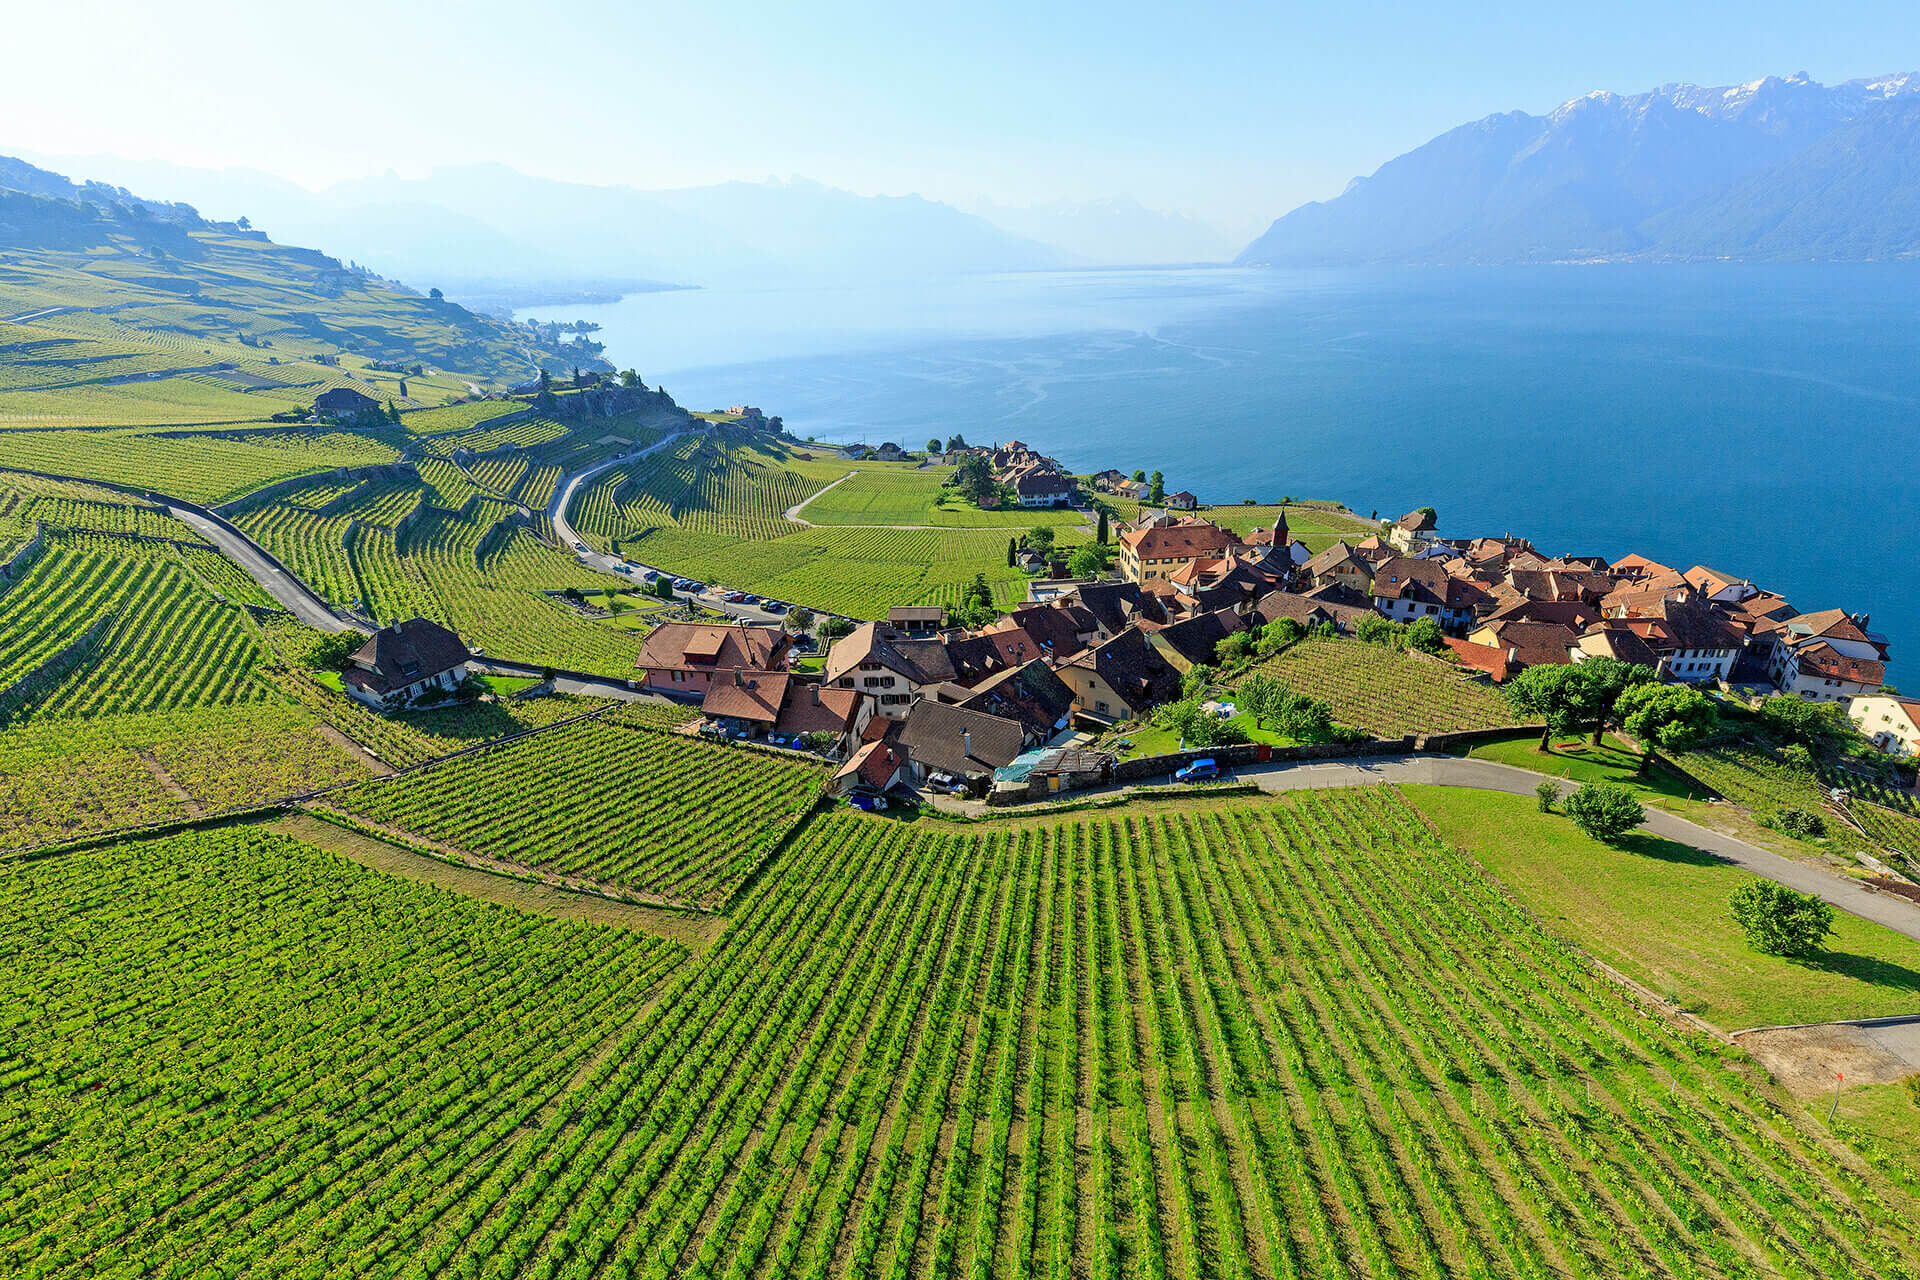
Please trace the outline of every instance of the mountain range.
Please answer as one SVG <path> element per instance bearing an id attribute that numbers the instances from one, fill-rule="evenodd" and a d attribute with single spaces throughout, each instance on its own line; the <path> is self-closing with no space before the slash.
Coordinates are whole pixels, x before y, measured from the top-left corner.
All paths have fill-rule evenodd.
<path id="1" fill-rule="evenodd" d="M 1320 266 L 1526 262 L 1608 259 L 1884 259 L 1920 253 L 1920 72 L 1825 86 L 1801 73 L 1715 89 L 1677 83 L 1631 97 L 1596 91 L 1540 117 L 1512 111 L 1460 126 L 1354 180 L 1339 197 L 1298 207 L 1278 220 L 1237 257 L 1240 265 Z"/>

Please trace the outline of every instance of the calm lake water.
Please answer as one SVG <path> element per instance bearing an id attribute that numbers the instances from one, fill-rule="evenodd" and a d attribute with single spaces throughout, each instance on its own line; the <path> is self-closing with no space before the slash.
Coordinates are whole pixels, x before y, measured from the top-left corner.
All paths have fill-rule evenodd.
<path id="1" fill-rule="evenodd" d="M 1524 532 L 1546 551 L 1617 556 L 1634 550 L 1684 568 L 1698 561 L 1786 593 L 1803 610 L 1837 606 L 1866 611 L 1894 644 L 1896 683 L 1920 648 L 1920 265 L 1608 266 L 1321 273 L 1218 270 L 1021 274 L 902 285 L 720 289 L 644 295 L 565 313 L 600 321 L 609 355 L 696 409 L 750 402 L 823 440 L 923 443 L 958 431 L 974 442 L 1021 438 L 1079 470 L 1152 468 L 1211 503 L 1296 495 L 1341 499 L 1362 513 L 1436 506 L 1444 535 Z"/>

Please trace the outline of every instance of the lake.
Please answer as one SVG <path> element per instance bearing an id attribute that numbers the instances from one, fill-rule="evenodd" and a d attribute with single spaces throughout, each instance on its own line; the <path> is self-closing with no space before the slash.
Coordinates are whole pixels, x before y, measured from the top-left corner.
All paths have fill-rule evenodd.
<path id="1" fill-rule="evenodd" d="M 1709 264 L 1307 272 L 1224 269 L 1037 273 L 902 284 L 733 288 L 642 295 L 564 313 L 600 322 L 609 355 L 696 410 L 749 402 L 822 440 L 923 445 L 930 436 L 1026 441 L 1077 470 L 1145 468 L 1215 504 L 1293 495 L 1341 499 L 1363 514 L 1436 506 L 1444 536 L 1521 532 L 1547 552 L 1648 555 L 1683 569 L 1698 562 L 1785 593 L 1798 607 L 1865 610 L 1900 658 L 1920 658 L 1920 264 L 1764 265 Z"/>

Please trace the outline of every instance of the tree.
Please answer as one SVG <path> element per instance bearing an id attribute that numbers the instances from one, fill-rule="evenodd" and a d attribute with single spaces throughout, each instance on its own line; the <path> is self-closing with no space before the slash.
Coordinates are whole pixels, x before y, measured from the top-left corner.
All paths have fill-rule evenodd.
<path id="1" fill-rule="evenodd" d="M 1538 810 L 1543 813 L 1551 812 L 1554 804 L 1559 799 L 1559 786 L 1557 782 L 1550 780 L 1544 780 L 1537 785 L 1535 789 L 1536 801 Z"/>
<path id="2" fill-rule="evenodd" d="M 1136 469 L 1132 474 L 1131 479 L 1136 483 L 1142 483 L 1146 481 L 1147 477 L 1144 469 Z"/>
<path id="3" fill-rule="evenodd" d="M 1104 505 L 1099 512 L 1096 537 L 1096 542 L 1103 545 L 1108 544 L 1110 531 L 1109 522 L 1109 515 Z"/>
<path id="4" fill-rule="evenodd" d="M 1156 470 L 1151 473 L 1149 503 L 1157 506 L 1163 504 L 1165 499 L 1164 480 L 1162 473 Z"/>
<path id="5" fill-rule="evenodd" d="M 1302 694 L 1289 692 L 1283 695 L 1274 717 L 1278 732 L 1293 741 L 1306 743 L 1331 741 L 1334 727 L 1331 708 L 1329 704 Z"/>
<path id="6" fill-rule="evenodd" d="M 1276 679 L 1263 673 L 1256 673 L 1243 682 L 1234 692 L 1238 705 L 1251 715 L 1257 726 L 1264 727 L 1278 715 L 1288 691 Z"/>
<path id="7" fill-rule="evenodd" d="M 1090 543 L 1075 549 L 1068 561 L 1068 573 L 1074 577 L 1100 577 L 1106 573 L 1110 565 L 1111 548 L 1099 543 Z"/>
<path id="8" fill-rule="evenodd" d="M 1180 685 L 1183 698 L 1194 698 L 1206 690 L 1216 675 L 1215 669 L 1207 664 L 1196 664 L 1182 675 Z"/>
<path id="9" fill-rule="evenodd" d="M 252 225 L 249 218 L 243 215 L 236 220 L 236 226 L 242 230 L 252 230 Z"/>
<path id="10" fill-rule="evenodd" d="M 1404 638 L 1407 648 L 1430 654 L 1440 654 L 1446 650 L 1445 638 L 1438 621 L 1431 617 L 1422 617 L 1408 624 Z"/>
<path id="11" fill-rule="evenodd" d="M 539 391 L 542 396 L 548 395 L 551 390 L 551 374 L 547 369 L 541 368 L 539 376 Z"/>
<path id="12" fill-rule="evenodd" d="M 1297 619 L 1282 616 L 1261 628 L 1255 648 L 1257 656 L 1266 657 L 1296 642 L 1304 635 L 1305 629 Z"/>
<path id="13" fill-rule="evenodd" d="M 629 368 L 622 371 L 620 375 L 620 381 L 623 388 L 631 390 L 644 390 L 644 385 L 636 370 Z"/>
<path id="14" fill-rule="evenodd" d="M 854 631 L 854 625 L 845 619 L 837 617 L 829 617 L 818 624 L 815 633 L 820 639 L 829 641 L 844 637 Z"/>
<path id="15" fill-rule="evenodd" d="M 946 442 L 945 451 L 950 453 L 967 447 L 964 437 L 960 433 L 955 433 L 948 438 Z"/>
<path id="16" fill-rule="evenodd" d="M 302 664 L 316 670 L 339 670 L 344 668 L 353 655 L 364 641 L 364 637 L 355 632 L 348 631 L 320 636 L 308 645 L 302 656 Z"/>
<path id="17" fill-rule="evenodd" d="M 1609 725 L 1617 722 L 1617 704 L 1626 690 L 1652 683 L 1657 679 L 1654 671 L 1644 665 L 1628 663 L 1609 657 L 1599 657 L 1580 662 L 1576 667 L 1587 684 L 1589 708 L 1593 718 L 1592 741 L 1597 747 L 1601 742 L 1604 731 Z"/>
<path id="18" fill-rule="evenodd" d="M 444 294 L 438 286 L 430 288 L 428 296 L 432 302 L 440 302 L 444 300 Z"/>
<path id="19" fill-rule="evenodd" d="M 1006 562 L 1008 567 L 1015 567 L 1017 561 L 1018 545 L 1017 538 L 1010 536 L 1007 548 Z"/>
<path id="20" fill-rule="evenodd" d="M 399 425 L 402 421 L 400 412 L 394 402 L 389 398 L 386 407 L 386 415 L 389 422 L 394 425 Z"/>
<path id="21" fill-rule="evenodd" d="M 812 611 L 802 606 L 797 606 L 788 612 L 785 622 L 786 629 L 799 633 L 804 633 L 811 628 L 815 620 Z"/>
<path id="22" fill-rule="evenodd" d="M 1401 641 L 1402 629 L 1400 625 L 1376 613 L 1370 613 L 1360 619 L 1355 629 L 1356 636 L 1361 642 L 1397 647 Z"/>
<path id="23" fill-rule="evenodd" d="M 953 483 L 962 497 L 976 505 L 982 505 L 998 496 L 999 486 L 985 458 L 979 455 L 967 455 L 958 464 Z"/>
<path id="24" fill-rule="evenodd" d="M 1825 746 L 1852 737 L 1854 730 L 1844 708 L 1837 703 L 1816 704 L 1791 695 L 1775 695 L 1764 700 L 1759 710 L 1760 723 L 1777 741 L 1802 743 L 1814 747 Z"/>
<path id="25" fill-rule="evenodd" d="M 1217 660 L 1223 663 L 1236 662 L 1252 655 L 1254 644 L 1254 637 L 1249 632 L 1241 631 L 1228 635 L 1217 643 L 1215 652 Z"/>
<path id="26" fill-rule="evenodd" d="M 1578 734 L 1593 718 L 1591 699 L 1592 686 L 1580 672 L 1583 664 L 1543 664 L 1526 668 L 1508 682 L 1503 691 L 1517 713 L 1538 718 L 1544 723 L 1540 744 L 1543 751 L 1549 747 L 1552 735 Z"/>
<path id="27" fill-rule="evenodd" d="M 1674 751 L 1685 750 L 1719 732 L 1720 722 L 1713 701 L 1689 685 L 1648 682 L 1625 689 L 1614 704 L 1613 713 L 1635 739 Z"/>
<path id="28" fill-rule="evenodd" d="M 781 415 L 772 415 L 767 420 L 767 429 L 777 436 L 785 433 L 784 421 Z"/>
<path id="29" fill-rule="evenodd" d="M 1612 843 L 1645 820 L 1644 810 L 1629 788 L 1611 783 L 1585 782 L 1564 801 L 1564 808 L 1567 814 L 1584 833 L 1595 839 Z"/>
<path id="30" fill-rule="evenodd" d="M 1767 880 L 1755 880 L 1732 890 L 1729 901 L 1730 912 L 1757 951 L 1783 956 L 1805 956 L 1816 952 L 1833 929 L 1835 907 L 1821 899 Z"/>
<path id="31" fill-rule="evenodd" d="M 1423 506 L 1416 509 L 1417 513 L 1426 516 L 1428 520 L 1437 526 L 1438 522 L 1436 509 L 1431 506 Z"/>
<path id="32" fill-rule="evenodd" d="M 1055 539 L 1054 531 L 1048 526 L 1035 526 L 1024 536 L 1028 547 L 1044 557 L 1049 554 L 1053 547 Z"/>
<path id="33" fill-rule="evenodd" d="M 928 438 L 927 445 L 927 452 L 930 454 L 936 454 L 942 452 L 941 448 L 941 444 L 938 438 Z"/>

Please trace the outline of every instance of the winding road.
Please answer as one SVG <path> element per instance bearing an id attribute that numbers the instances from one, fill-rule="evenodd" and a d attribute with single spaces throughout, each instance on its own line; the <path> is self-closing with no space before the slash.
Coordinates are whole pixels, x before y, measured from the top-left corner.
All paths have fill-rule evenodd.
<path id="1" fill-rule="evenodd" d="M 336 612 L 305 583 L 230 523 L 197 506 L 157 495 L 153 498 L 168 514 L 192 526 L 232 560 L 301 622 L 322 631 L 371 633 L 371 626 Z"/>

